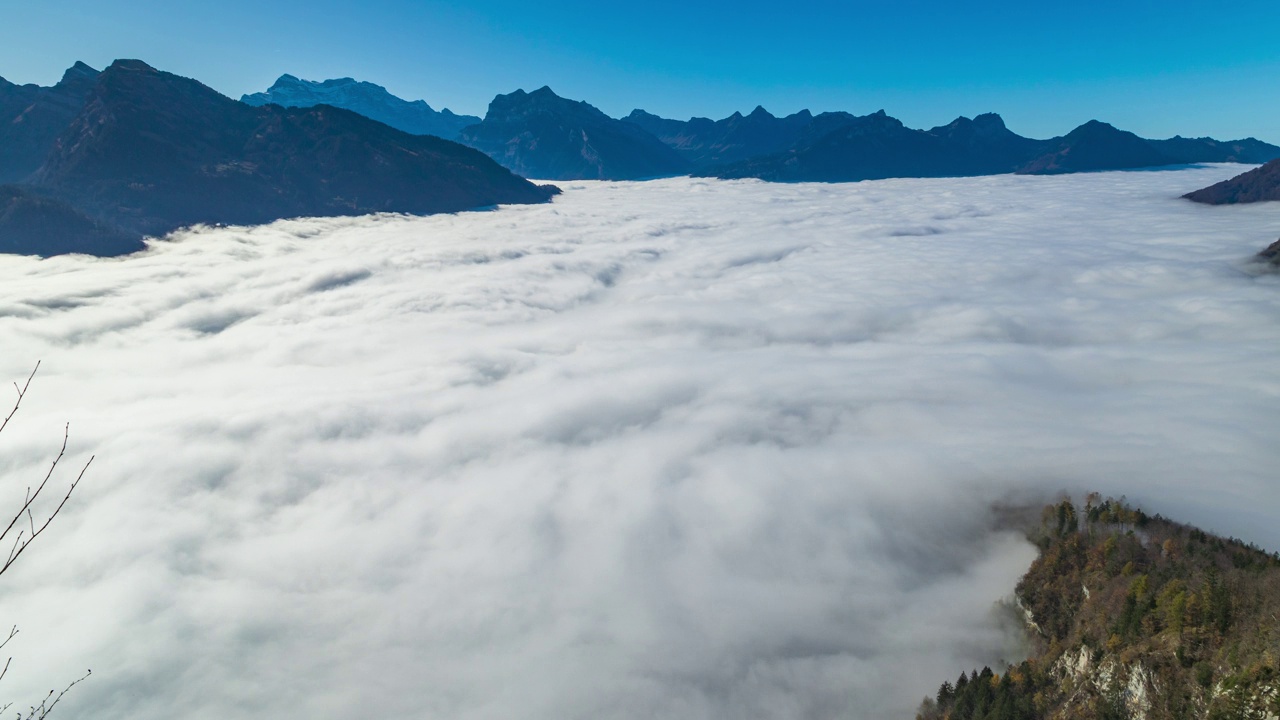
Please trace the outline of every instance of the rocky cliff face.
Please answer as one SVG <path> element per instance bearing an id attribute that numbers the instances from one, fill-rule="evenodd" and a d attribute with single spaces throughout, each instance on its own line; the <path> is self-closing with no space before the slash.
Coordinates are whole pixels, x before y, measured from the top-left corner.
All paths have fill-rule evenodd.
<path id="1" fill-rule="evenodd" d="M 274 104 L 289 107 L 307 108 L 323 104 L 346 109 L 410 134 L 435 136 L 455 141 L 464 127 L 480 122 L 480 118 L 468 115 L 458 115 L 447 109 L 436 111 L 423 100 L 408 101 L 393 95 L 381 86 L 348 78 L 332 79 L 319 82 L 304 80 L 285 73 L 266 92 L 243 95 L 240 101 L 255 106 Z"/>

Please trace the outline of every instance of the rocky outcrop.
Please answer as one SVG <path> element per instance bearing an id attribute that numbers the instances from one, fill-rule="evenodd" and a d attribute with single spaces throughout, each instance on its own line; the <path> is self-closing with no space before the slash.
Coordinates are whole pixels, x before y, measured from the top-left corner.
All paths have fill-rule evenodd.
<path id="1" fill-rule="evenodd" d="M 1134 509 L 1121 502 L 1090 495 L 1081 513 L 1068 499 L 1044 509 L 1040 527 L 1028 533 L 1042 552 L 1017 586 L 1017 606 L 1022 609 L 1033 650 L 1030 657 L 997 673 L 990 668 L 961 675 L 955 683 L 946 682 L 920 707 L 919 720 L 1073 720 L 1079 718 L 1114 718 L 1128 720 L 1217 720 L 1226 718 L 1271 719 L 1280 714 L 1280 556 L 1234 539 L 1223 538 Z"/>
<path id="2" fill-rule="evenodd" d="M 1184 195 L 1185 198 L 1197 202 L 1215 205 L 1228 204 L 1238 204 L 1280 200 L 1280 158 L 1232 178 Z"/>

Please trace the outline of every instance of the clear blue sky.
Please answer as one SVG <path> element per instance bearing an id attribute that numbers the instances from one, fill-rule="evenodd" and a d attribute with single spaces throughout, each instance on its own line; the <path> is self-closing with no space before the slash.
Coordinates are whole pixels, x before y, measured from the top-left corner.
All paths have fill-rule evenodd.
<path id="1" fill-rule="evenodd" d="M 669 117 L 722 116 L 760 104 L 779 115 L 806 108 L 864 113 L 883 108 L 912 126 L 926 127 L 987 111 L 1000 112 L 1014 131 L 1038 137 L 1060 134 L 1093 117 L 1148 136 L 1211 135 L 1222 138 L 1253 136 L 1280 144 L 1280 0 L 1239 0 L 1226 4 L 1172 0 L 1079 0 L 1069 3 L 914 0 L 847 2 L 493 0 L 447 3 L 428 0 L 281 0 L 160 1 L 0 0 L 0 75 L 14 82 L 52 83 L 76 59 L 101 68 L 117 57 L 134 57 L 205 83 L 230 96 L 264 89 L 285 71 L 309 79 L 350 76 L 383 84 L 397 95 L 480 115 L 494 94 L 549 85 L 562 95 L 586 100 L 615 117 L 638 107 Z"/>

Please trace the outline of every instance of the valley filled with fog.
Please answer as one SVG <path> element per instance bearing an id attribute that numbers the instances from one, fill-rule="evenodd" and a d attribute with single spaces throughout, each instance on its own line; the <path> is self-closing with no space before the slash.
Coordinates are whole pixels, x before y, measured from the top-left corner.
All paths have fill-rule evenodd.
<path id="1" fill-rule="evenodd" d="M 905 718 L 944 679 L 1019 652 L 993 610 L 1034 557 L 1034 547 L 997 523 L 993 504 L 1041 503 L 1063 490 L 1127 496 L 1147 510 L 1279 549 L 1280 276 L 1256 274 L 1247 259 L 1280 235 L 1280 206 L 1202 207 L 1178 196 L 1239 173 L 1239 165 L 1176 170 L 789 185 L 681 178 L 640 183 L 568 182 L 553 203 L 452 215 L 309 219 L 177 232 L 142 254 L 113 259 L 0 257 L 0 380 L 21 379 L 43 362 L 21 411 L 0 439 L 0 507 L 17 507 L 57 452 L 64 422 L 71 421 L 68 466 L 98 456 L 68 508 L 0 585 L 0 620 L 20 625 L 2 695 L 23 707 L 92 668 L 58 712 L 105 719 L 269 717 L 512 718 Z"/>

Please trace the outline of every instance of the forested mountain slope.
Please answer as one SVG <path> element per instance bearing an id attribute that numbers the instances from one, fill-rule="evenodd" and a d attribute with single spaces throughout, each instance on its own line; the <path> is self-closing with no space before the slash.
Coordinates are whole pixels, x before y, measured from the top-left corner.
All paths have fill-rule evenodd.
<path id="1" fill-rule="evenodd" d="M 1091 495 L 1079 509 L 1069 499 L 1045 508 L 1040 528 L 1032 535 L 1042 552 L 1017 587 L 1017 602 L 1038 647 L 1032 658 L 997 672 L 989 668 L 960 675 L 955 682 L 946 682 L 920 707 L 919 720 L 1137 719 L 1265 720 L 1280 717 L 1280 555 L 1141 512 L 1120 502 Z"/>

